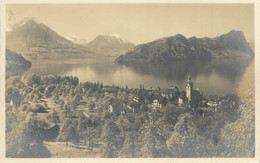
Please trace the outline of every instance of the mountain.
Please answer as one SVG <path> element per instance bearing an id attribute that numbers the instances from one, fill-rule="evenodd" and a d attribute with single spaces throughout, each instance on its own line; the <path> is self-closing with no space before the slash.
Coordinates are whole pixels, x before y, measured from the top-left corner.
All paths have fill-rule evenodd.
<path id="1" fill-rule="evenodd" d="M 104 56 L 117 57 L 121 54 L 122 54 L 130 50 L 134 47 L 134 44 L 128 41 L 124 38 L 118 34 L 112 34 L 108 35 L 100 35 L 98 36 L 93 40 L 88 43 L 88 47 L 96 54 L 100 56 Z"/>
<path id="2" fill-rule="evenodd" d="M 132 62 L 136 63 L 143 62 L 150 62 L 154 63 L 158 62 L 161 63 L 168 62 L 176 60 L 195 59 L 205 59 L 218 58 L 235 57 L 254 56 L 254 53 L 250 47 L 241 31 L 235 31 L 233 30 L 228 33 L 214 38 L 200 38 L 192 37 L 187 39 L 183 35 L 179 34 L 173 36 L 160 39 L 150 42 L 146 44 L 142 44 L 137 46 L 132 50 L 121 56 L 116 59 L 115 61 L 122 63 Z"/>
<path id="3" fill-rule="evenodd" d="M 83 47 L 75 44 L 70 41 L 59 35 L 54 31 L 42 23 L 41 23 L 36 19 L 30 19 L 26 18 L 21 21 L 11 26 L 11 31 L 6 33 L 6 47 L 11 50 L 20 54 L 27 57 L 28 56 L 32 58 L 45 58 L 68 57 L 76 57 L 91 53 L 91 52 L 87 47 Z"/>
<path id="4" fill-rule="evenodd" d="M 22 56 L 9 50 L 10 49 L 6 49 L 6 70 L 7 76 L 18 74 L 19 74 L 29 69 L 31 66 L 32 65 L 30 61 L 27 60 Z"/>

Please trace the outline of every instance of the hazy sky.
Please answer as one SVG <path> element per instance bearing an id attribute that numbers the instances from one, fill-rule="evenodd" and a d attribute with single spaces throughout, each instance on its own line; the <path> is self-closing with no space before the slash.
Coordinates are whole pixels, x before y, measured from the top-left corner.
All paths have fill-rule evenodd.
<path id="1" fill-rule="evenodd" d="M 198 37 L 214 37 L 228 32 L 233 29 L 243 31 L 246 38 L 249 42 L 254 39 L 254 8 L 253 4 L 72 4 L 26 4 L 18 5 L 10 4 L 6 6 L 6 16 L 7 24 L 13 24 L 21 20 L 26 17 L 34 17 L 48 26 L 61 35 L 66 36 L 75 35 L 90 40 L 94 39 L 98 34 L 105 34 L 118 33 L 133 43 L 138 44 L 152 41 L 161 37 L 172 36 L 179 33 L 187 37 L 195 36 Z"/>

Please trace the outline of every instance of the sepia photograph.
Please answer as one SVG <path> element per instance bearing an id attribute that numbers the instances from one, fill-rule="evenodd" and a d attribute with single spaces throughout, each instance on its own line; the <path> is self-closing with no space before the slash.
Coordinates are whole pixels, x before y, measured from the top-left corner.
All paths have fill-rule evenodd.
<path id="1" fill-rule="evenodd" d="M 252 158 L 256 158 L 255 108 L 255 3 L 110 3 L 23 3 L 8 3 L 4 5 L 5 29 L 5 83 L 4 87 L 5 105 L 5 158 L 11 158 Z"/>

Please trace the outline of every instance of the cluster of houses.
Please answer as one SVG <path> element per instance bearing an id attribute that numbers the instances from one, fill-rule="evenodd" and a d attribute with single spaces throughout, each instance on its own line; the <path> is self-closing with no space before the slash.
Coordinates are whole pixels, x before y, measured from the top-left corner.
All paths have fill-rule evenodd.
<path id="1" fill-rule="evenodd" d="M 186 104 L 186 106 L 187 104 L 190 108 L 192 104 L 194 105 L 194 103 L 192 103 L 193 100 L 197 98 L 198 100 L 198 95 L 201 99 L 201 102 L 205 104 L 205 106 L 209 106 L 217 110 L 217 108 L 221 106 L 221 102 L 218 100 L 211 101 L 207 101 L 204 99 L 202 94 L 198 88 L 194 90 L 193 87 L 193 83 L 191 79 L 190 74 L 186 83 L 185 92 L 179 92 L 179 91 L 178 87 L 174 86 L 171 86 L 171 87 L 164 90 L 160 90 L 161 96 L 168 99 L 173 98 L 177 96 L 178 107 L 179 105 L 180 107 Z M 162 101 L 161 103 L 159 99 L 154 99 L 152 103 L 148 106 L 153 109 L 158 109 L 162 108 Z"/>
<path id="2" fill-rule="evenodd" d="M 170 88 L 166 89 L 161 91 L 161 96 L 168 99 L 173 98 L 175 96 L 177 96 L 178 100 L 177 99 L 179 107 L 180 106 L 184 105 L 184 103 L 190 103 L 192 101 L 192 97 L 194 93 L 193 87 L 193 83 L 190 76 L 189 76 L 187 81 L 186 84 L 186 92 L 181 92 L 180 94 L 178 87 L 171 86 Z M 160 103 L 158 99 L 155 99 L 151 105 L 150 105 L 152 109 L 158 109 L 162 108 L 162 103 Z M 202 93 L 197 90 L 195 90 L 201 94 L 202 96 Z"/>
<path id="3" fill-rule="evenodd" d="M 160 109 L 162 108 L 165 103 L 163 105 L 162 99 L 173 100 L 177 105 L 181 107 L 185 105 L 186 106 L 190 106 L 194 104 L 192 99 L 198 99 L 198 95 L 202 99 L 203 98 L 202 93 L 198 90 L 200 89 L 193 89 L 193 83 L 190 76 L 189 76 L 187 81 L 186 84 L 185 91 L 180 92 L 178 88 L 179 87 L 173 86 L 162 90 L 159 88 L 155 90 L 145 90 L 143 86 L 138 89 L 135 90 L 135 95 L 130 103 L 126 104 L 126 103 L 123 104 L 123 108 L 120 113 L 124 114 L 130 112 L 134 113 L 137 106 L 141 107 L 140 106 L 141 103 L 145 103 L 147 107 L 155 110 Z M 9 102 L 13 106 L 19 107 L 21 99 L 20 95 L 17 91 L 6 98 L 7 102 Z M 207 107 L 209 106 L 215 109 L 215 110 L 219 107 L 221 106 L 221 102 L 219 100 L 209 101 L 205 101 L 205 99 L 203 99 L 203 101 Z M 103 89 L 107 94 L 112 93 L 116 91 L 118 91 L 119 87 L 112 88 L 108 86 L 104 86 Z M 86 103 L 84 99 L 82 99 L 79 104 L 80 108 L 86 106 Z M 107 110 L 109 112 L 113 112 L 114 110 L 112 105 L 108 105 Z M 153 98 L 148 99 L 148 98 L 150 94 L 154 94 Z"/>

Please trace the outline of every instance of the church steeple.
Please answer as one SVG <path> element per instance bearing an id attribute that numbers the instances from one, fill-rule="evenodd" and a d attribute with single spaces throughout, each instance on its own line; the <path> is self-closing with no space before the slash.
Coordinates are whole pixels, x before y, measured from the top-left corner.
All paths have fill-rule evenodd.
<path id="1" fill-rule="evenodd" d="M 189 74 L 188 79 L 188 80 L 186 84 L 186 96 L 189 102 L 190 101 L 191 101 L 192 98 L 193 84 L 191 80 L 191 76 Z"/>

